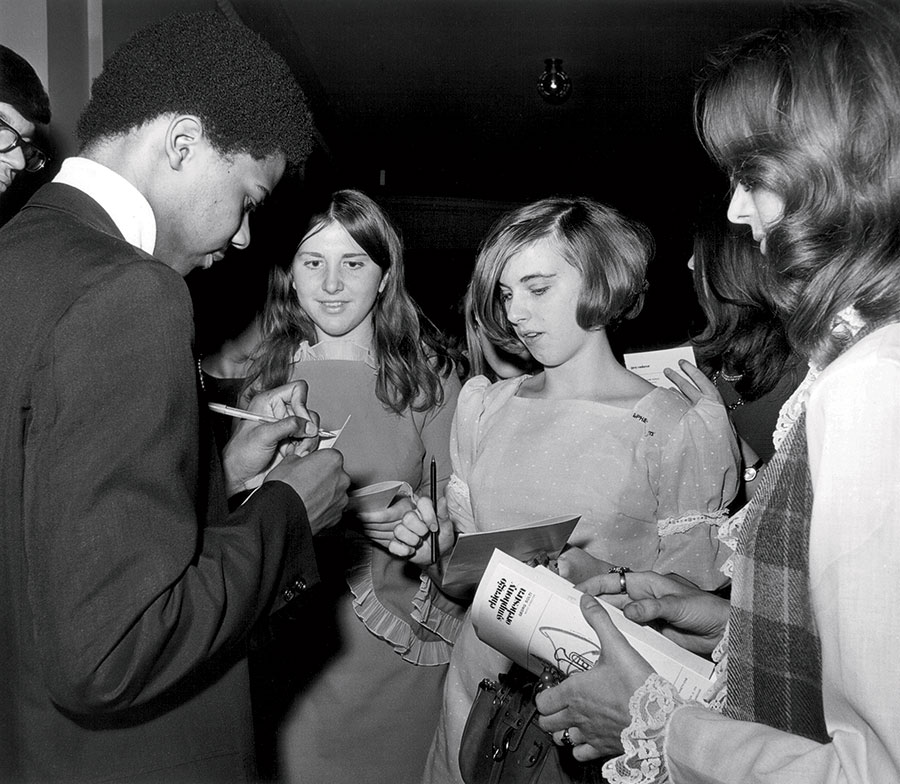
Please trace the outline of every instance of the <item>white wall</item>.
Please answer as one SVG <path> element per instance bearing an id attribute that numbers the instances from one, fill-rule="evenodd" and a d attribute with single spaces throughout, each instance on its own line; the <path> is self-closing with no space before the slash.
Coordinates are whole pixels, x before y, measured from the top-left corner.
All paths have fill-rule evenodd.
<path id="1" fill-rule="evenodd" d="M 26 59 L 33 67 L 46 87 L 48 82 L 47 0 L 1 0 L 0 5 L 0 43 L 12 49 Z"/>

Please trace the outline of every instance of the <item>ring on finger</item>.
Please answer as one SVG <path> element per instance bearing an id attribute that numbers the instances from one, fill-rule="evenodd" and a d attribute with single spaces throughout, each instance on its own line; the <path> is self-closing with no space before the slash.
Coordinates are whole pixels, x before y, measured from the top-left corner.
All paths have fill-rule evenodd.
<path id="1" fill-rule="evenodd" d="M 570 731 L 567 727 L 564 731 L 561 739 L 562 745 L 571 748 L 575 745 L 570 736 Z"/>
<path id="2" fill-rule="evenodd" d="M 619 593 L 623 594 L 627 593 L 626 573 L 632 572 L 630 568 L 624 566 L 610 567 L 608 574 L 617 573 L 619 576 L 619 583 L 620 589 Z"/>

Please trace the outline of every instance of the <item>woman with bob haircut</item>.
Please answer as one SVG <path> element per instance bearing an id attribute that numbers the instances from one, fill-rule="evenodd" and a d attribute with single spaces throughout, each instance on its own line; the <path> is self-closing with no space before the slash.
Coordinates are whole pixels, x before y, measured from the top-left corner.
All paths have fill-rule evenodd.
<path id="1" fill-rule="evenodd" d="M 323 427 L 338 428 L 350 417 L 337 442 L 354 489 L 389 480 L 406 482 L 406 494 L 430 494 L 430 459 L 435 458 L 441 491 L 450 473 L 449 434 L 460 383 L 452 360 L 405 288 L 401 238 L 382 209 L 369 197 L 356 190 L 339 190 L 311 219 L 291 263 L 273 269 L 263 323 L 263 338 L 248 384 L 255 391 L 304 378 Z M 416 782 L 421 775 L 440 706 L 442 684 L 450 654 L 449 642 L 460 622 L 456 608 L 431 587 L 428 576 L 373 542 L 366 534 L 392 529 L 412 503 L 401 494 L 389 508 L 373 515 L 348 510 L 341 525 L 316 541 L 324 589 L 310 599 L 296 630 L 296 653 L 290 662 L 303 682 L 279 734 L 281 781 Z"/>
<path id="2" fill-rule="evenodd" d="M 727 215 L 732 222 L 749 226 L 775 282 L 772 293 L 792 345 L 814 368 L 791 401 L 797 419 L 762 475 L 738 530 L 730 604 L 651 573 L 628 575 L 629 618 L 669 623 L 668 632 L 696 651 L 710 652 L 717 644 L 718 682 L 713 702 L 688 703 L 617 635 L 599 604 L 585 596 L 581 603 L 604 648 L 599 665 L 538 696 L 542 727 L 555 732 L 568 730 L 580 760 L 626 751 L 603 767 L 611 782 L 900 782 L 900 672 L 896 665 L 900 617 L 893 604 L 899 586 L 895 559 L 900 546 L 900 265 L 900 21 L 896 6 L 859 2 L 834 2 L 796 8 L 779 27 L 740 40 L 714 59 L 697 95 L 698 124 L 705 147 L 736 183 Z M 593 593 L 614 591 L 612 581 L 600 578 L 585 587 Z"/>
<path id="3" fill-rule="evenodd" d="M 576 582 L 613 566 L 674 572 L 706 588 L 717 588 L 726 580 L 717 567 L 716 527 L 737 487 L 737 448 L 722 404 L 709 400 L 693 407 L 674 390 L 658 388 L 618 364 L 608 341 L 608 329 L 640 312 L 646 285 L 646 268 L 654 246 L 647 230 L 610 208 L 586 198 L 547 198 L 501 217 L 481 246 L 471 283 L 473 309 L 489 341 L 510 351 L 523 343 L 543 370 L 492 384 L 482 375 L 468 381 L 460 394 L 451 443 L 453 473 L 445 493 L 452 529 L 458 532 L 498 529 L 566 514 L 581 515 L 559 564 L 559 573 Z M 462 731 L 480 680 L 508 669 L 511 662 L 479 640 L 468 618 L 454 647 L 445 688 L 441 720 L 429 758 L 426 782 L 461 782 L 458 759 Z M 394 552 L 411 554 L 435 520 L 429 501 L 422 501 L 395 531 Z M 453 533 L 448 521 L 440 520 L 447 549 Z M 424 547 L 413 554 L 413 561 L 423 558 Z"/>
<path id="4" fill-rule="evenodd" d="M 520 341 L 514 352 L 500 348 L 491 342 L 485 335 L 474 314 L 472 285 L 466 290 L 463 302 L 465 329 L 466 352 L 469 368 L 468 377 L 483 375 L 494 381 L 520 375 L 527 372 L 534 372 L 537 368 L 536 364 Z"/>

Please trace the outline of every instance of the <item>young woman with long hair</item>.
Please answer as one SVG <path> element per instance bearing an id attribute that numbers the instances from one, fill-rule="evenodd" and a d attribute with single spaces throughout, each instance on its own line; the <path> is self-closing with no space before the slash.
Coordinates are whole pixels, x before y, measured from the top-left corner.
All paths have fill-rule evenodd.
<path id="1" fill-rule="evenodd" d="M 311 408 L 319 412 L 323 428 L 339 428 L 350 417 L 335 446 L 344 455 L 344 467 L 356 488 L 384 481 L 403 481 L 415 494 L 429 494 L 431 458 L 435 459 L 441 489 L 450 473 L 449 434 L 460 382 L 437 333 L 405 290 L 401 238 L 380 206 L 360 191 L 340 190 L 312 218 L 292 260 L 274 269 L 263 324 L 263 339 L 248 383 L 251 390 L 266 389 L 297 378 L 308 381 Z M 325 589 L 309 599 L 307 616 L 296 626 L 296 657 L 289 662 L 298 683 L 296 698 L 279 733 L 281 776 L 284 781 L 373 782 L 415 782 L 422 774 L 428 745 L 435 725 L 450 648 L 445 639 L 458 622 L 449 604 L 445 615 L 427 576 L 367 538 L 365 522 L 350 510 L 336 533 L 320 538 L 319 563 Z M 387 526 L 410 507 L 402 498 L 376 519 Z"/>

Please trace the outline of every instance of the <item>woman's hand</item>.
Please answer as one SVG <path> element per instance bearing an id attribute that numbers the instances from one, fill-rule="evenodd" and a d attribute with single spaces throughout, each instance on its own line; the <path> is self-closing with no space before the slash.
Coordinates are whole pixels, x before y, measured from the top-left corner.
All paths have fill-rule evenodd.
<path id="1" fill-rule="evenodd" d="M 399 524 L 394 528 L 392 541 L 388 545 L 389 551 L 395 555 L 408 558 L 411 562 L 421 567 L 432 564 L 431 551 L 431 534 L 438 532 L 441 553 L 446 556 L 455 542 L 455 531 L 447 513 L 447 502 L 442 496 L 438 502 L 438 510 L 436 515 L 430 499 L 422 497 L 416 500 L 415 508 L 405 514 Z"/>
<path id="2" fill-rule="evenodd" d="M 394 530 L 401 521 L 406 513 L 415 509 L 415 501 L 408 496 L 404 495 L 394 500 L 386 509 L 375 511 L 357 511 L 356 516 L 362 523 L 362 529 L 368 538 L 381 547 L 390 551 L 390 545 L 394 538 Z"/>
<path id="3" fill-rule="evenodd" d="M 694 407 L 702 400 L 708 400 L 724 406 L 724 402 L 718 389 L 712 381 L 694 365 L 684 360 L 679 360 L 679 367 L 684 376 L 670 368 L 664 368 L 663 373 L 689 401 Z"/>
<path id="4" fill-rule="evenodd" d="M 686 649 L 702 655 L 709 655 L 721 639 L 728 619 L 730 606 L 728 601 L 716 595 L 702 590 L 682 578 L 661 575 L 654 572 L 628 572 L 626 576 L 627 599 L 612 602 L 621 607 L 626 617 L 635 622 L 644 624 L 652 622 L 662 634 Z M 590 579 L 576 587 L 591 595 L 609 595 L 610 601 L 620 597 L 620 579 L 618 574 L 603 574 Z"/>
<path id="5" fill-rule="evenodd" d="M 601 654 L 596 664 L 588 671 L 572 674 L 561 683 L 537 694 L 536 704 L 541 716 L 538 724 L 550 733 L 558 733 L 568 730 L 568 736 L 574 745 L 573 754 L 576 759 L 584 761 L 615 755 L 622 751 L 620 732 L 632 722 L 628 706 L 631 697 L 653 671 L 649 664 L 635 651 L 614 625 L 602 605 L 592 597 L 585 595 L 581 599 L 581 608 L 585 618 L 595 631 L 601 647 Z"/>
<path id="6" fill-rule="evenodd" d="M 605 561 L 595 558 L 579 547 L 572 546 L 565 549 L 559 556 L 557 560 L 557 568 L 560 575 L 574 584 L 581 583 L 598 574 L 608 572 L 613 565 Z"/>

